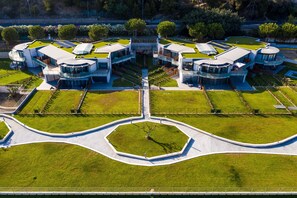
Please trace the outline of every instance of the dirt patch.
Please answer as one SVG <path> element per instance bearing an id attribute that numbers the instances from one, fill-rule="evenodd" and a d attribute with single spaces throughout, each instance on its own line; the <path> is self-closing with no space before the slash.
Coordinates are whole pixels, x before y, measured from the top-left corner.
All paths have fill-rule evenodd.
<path id="1" fill-rule="evenodd" d="M 9 93 L 0 93 L 0 106 L 7 107 L 13 107 L 17 106 L 19 101 L 23 99 L 25 95 L 19 94 L 15 94 L 17 95 L 13 98 L 10 98 L 9 95 Z"/>
<path id="2" fill-rule="evenodd" d="M 281 50 L 281 54 L 282 52 L 284 56 L 290 59 L 297 60 L 297 49 L 295 50 Z"/>

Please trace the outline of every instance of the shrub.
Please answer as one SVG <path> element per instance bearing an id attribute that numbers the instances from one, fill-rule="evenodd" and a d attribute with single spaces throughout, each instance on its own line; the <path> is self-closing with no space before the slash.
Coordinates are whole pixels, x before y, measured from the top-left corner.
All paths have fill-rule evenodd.
<path id="1" fill-rule="evenodd" d="M 137 34 L 137 33 L 141 33 L 145 30 L 146 26 L 146 22 L 144 20 L 136 18 L 134 18 L 129 20 L 125 23 L 125 27 L 127 31 L 132 32 L 135 37 Z"/>
<path id="2" fill-rule="evenodd" d="M 40 26 L 31 26 L 33 27 L 29 27 L 28 34 L 29 32 L 29 38 L 33 40 L 37 39 L 41 39 L 45 37 L 45 33 L 43 28 Z"/>
<path id="3" fill-rule="evenodd" d="M 6 29 L 5 27 L 1 33 L 1 37 L 2 35 L 3 40 L 5 40 L 8 45 L 14 44 L 19 38 L 19 36 L 15 28 L 11 27 L 7 27 Z"/>
<path id="4" fill-rule="evenodd" d="M 94 41 L 96 41 L 108 36 L 108 33 L 109 31 L 107 27 L 100 25 L 95 25 L 91 27 L 88 33 L 90 39 Z"/>
<path id="5" fill-rule="evenodd" d="M 72 25 L 66 25 L 58 27 L 58 35 L 60 39 L 71 40 L 75 38 L 77 33 L 77 29 L 75 25 L 71 24 Z"/>
<path id="6" fill-rule="evenodd" d="M 173 36 L 175 34 L 176 26 L 174 22 L 166 21 L 162 21 L 164 22 L 160 22 L 157 27 L 157 33 L 164 37 L 171 36 Z"/>

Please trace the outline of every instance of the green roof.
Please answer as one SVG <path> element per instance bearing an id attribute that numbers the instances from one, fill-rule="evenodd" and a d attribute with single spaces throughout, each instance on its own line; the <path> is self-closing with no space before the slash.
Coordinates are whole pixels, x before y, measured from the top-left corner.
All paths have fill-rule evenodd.
<path id="1" fill-rule="evenodd" d="M 257 50 L 257 49 L 265 47 L 267 44 L 267 43 L 259 41 L 256 40 L 258 39 L 253 37 L 239 36 L 234 36 L 232 37 L 228 37 L 225 42 L 226 43 L 233 46 L 244 48 L 250 50 Z"/>
<path id="2" fill-rule="evenodd" d="M 101 47 L 111 44 L 113 44 L 118 43 L 123 45 L 127 45 L 130 43 L 130 39 L 106 39 L 106 40 L 93 43 L 94 46 L 91 52 L 91 53 L 84 55 L 78 55 L 77 58 L 107 58 L 109 54 L 107 53 L 94 53 L 95 49 Z M 51 44 L 70 53 L 74 50 L 75 46 L 70 48 L 61 47 L 60 45 L 53 41 L 47 41 L 37 40 L 35 41 L 34 41 L 30 44 L 28 46 L 29 49 L 38 48 L 46 46 L 50 44 Z M 77 45 L 80 43 L 78 42 L 72 42 Z"/>
<path id="3" fill-rule="evenodd" d="M 165 45 L 173 43 L 183 45 L 187 47 L 193 48 L 195 51 L 195 53 L 184 53 L 181 55 L 185 58 L 194 59 L 198 59 L 213 58 L 214 56 L 215 55 L 210 55 L 204 54 L 198 51 L 197 46 L 196 48 L 196 43 L 189 41 L 187 41 L 179 39 L 160 39 L 159 43 Z M 219 54 L 225 51 L 224 50 L 224 49 L 217 47 L 214 46 L 214 47 L 218 53 Z"/>

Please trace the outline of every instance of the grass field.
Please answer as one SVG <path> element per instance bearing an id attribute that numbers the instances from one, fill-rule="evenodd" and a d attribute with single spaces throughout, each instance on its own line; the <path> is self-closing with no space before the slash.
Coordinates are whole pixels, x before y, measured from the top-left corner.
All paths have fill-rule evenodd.
<path id="1" fill-rule="evenodd" d="M 88 114 L 88 113 L 93 114 L 125 114 L 123 113 L 132 114 L 139 114 L 139 106 L 140 108 L 139 99 L 139 92 L 137 91 L 121 91 L 109 92 L 105 92 L 101 91 L 103 92 L 88 92 L 84 101 L 81 109 L 83 113 Z"/>
<path id="2" fill-rule="evenodd" d="M 257 39 L 252 37 L 236 36 L 232 36 L 234 37 L 228 37 L 226 43 L 232 45 L 243 48 L 251 50 L 256 50 L 260 48 L 262 48 L 266 46 L 266 43 L 257 41 Z"/>
<path id="3" fill-rule="evenodd" d="M 150 91 L 151 113 L 154 114 L 185 114 L 206 113 L 210 113 L 211 108 L 208 103 L 202 91 Z"/>
<path id="4" fill-rule="evenodd" d="M 1 176 L 0 185 L 3 190 L 6 187 L 22 187 L 21 190 L 24 191 L 28 188 L 38 190 L 38 188 L 50 190 L 60 190 L 64 187 L 70 191 L 149 191 L 153 189 L 157 191 L 241 191 L 245 190 L 254 191 L 287 191 L 292 190 L 296 191 L 297 185 L 296 181 L 297 173 L 297 156 L 291 156 L 270 155 L 248 154 L 226 154 L 205 156 L 172 165 L 152 167 L 133 166 L 114 161 L 94 152 L 84 148 L 72 145 L 47 143 L 48 144 L 34 144 L 11 147 L 8 151 L 0 150 L 1 159 L 0 164 Z"/>
<path id="5" fill-rule="evenodd" d="M 23 114 L 29 114 L 34 113 L 34 109 L 35 110 L 41 111 L 44 106 L 51 96 L 51 91 L 37 91 L 30 99 L 27 103 L 23 108 L 20 113 Z"/>
<path id="6" fill-rule="evenodd" d="M 292 116 L 288 115 L 272 116 L 248 116 L 250 115 L 242 116 L 205 115 L 201 116 L 169 116 L 170 118 L 187 123 L 187 124 L 214 134 L 222 137 L 242 142 L 255 143 L 268 143 L 282 140 L 293 135 L 297 134 L 297 117 Z"/>
<path id="7" fill-rule="evenodd" d="M 78 91 L 68 90 L 66 91 L 65 90 L 57 92 L 57 97 L 53 99 L 49 106 L 49 108 L 45 111 L 48 113 L 71 113 L 71 109 L 77 109 L 78 106 L 81 98 L 83 94 L 83 91 Z"/>
<path id="8" fill-rule="evenodd" d="M 9 131 L 9 130 L 6 125 L 3 121 L 0 121 L 0 140 L 4 138 Z"/>
<path id="9" fill-rule="evenodd" d="M 20 115 L 16 115 L 15 118 L 27 125 L 33 128 L 43 131 L 54 133 L 67 133 L 81 131 L 97 127 L 108 123 L 117 120 L 122 119 L 128 117 L 121 115 L 102 115 L 97 116 L 85 115 L 63 115 L 53 116 L 49 115 L 43 116 L 34 115 L 30 116 Z"/>
<path id="10" fill-rule="evenodd" d="M 12 84 L 18 81 L 21 81 L 27 79 L 31 77 L 29 74 L 22 72 L 18 72 L 14 73 L 10 75 L 4 76 L 6 77 L 1 77 L 0 80 L 0 85 L 1 85 L 4 86 L 2 85 Z"/>
<path id="11" fill-rule="evenodd" d="M 281 91 L 277 89 L 272 88 L 272 89 L 269 90 L 279 99 L 281 103 L 287 107 L 293 106 L 293 104 L 285 97 L 287 97 L 286 94 L 285 94 Z"/>
<path id="12" fill-rule="evenodd" d="M 150 157 L 181 151 L 185 145 L 188 139 L 188 137 L 178 129 L 172 126 L 148 122 L 139 123 L 119 126 L 118 128 L 107 137 L 109 141 L 114 147 L 117 151 L 124 152 L 141 156 Z M 146 137 L 149 136 L 149 138 Z"/>
<path id="13" fill-rule="evenodd" d="M 115 87 L 132 87 L 134 86 L 132 82 L 131 84 L 131 82 L 126 80 L 122 78 L 117 78 L 119 79 L 115 79 L 113 82 L 112 86 Z"/>
<path id="14" fill-rule="evenodd" d="M 250 111 L 249 110 L 240 99 L 238 95 L 233 91 L 225 90 L 223 91 L 207 91 L 208 95 L 214 106 L 214 108 L 223 110 L 222 111 L 222 113 L 247 113 Z"/>
<path id="15" fill-rule="evenodd" d="M 245 99 L 253 109 L 259 109 L 260 111 L 260 113 L 285 113 L 287 112 L 283 109 L 277 109 L 272 105 L 277 105 L 279 104 L 275 98 L 267 91 L 263 90 L 257 90 L 259 91 L 247 92 L 242 92 L 242 94 Z"/>
<path id="16" fill-rule="evenodd" d="M 291 88 L 289 87 L 280 87 L 280 90 L 293 102 L 296 106 L 297 104 L 297 92 Z"/>

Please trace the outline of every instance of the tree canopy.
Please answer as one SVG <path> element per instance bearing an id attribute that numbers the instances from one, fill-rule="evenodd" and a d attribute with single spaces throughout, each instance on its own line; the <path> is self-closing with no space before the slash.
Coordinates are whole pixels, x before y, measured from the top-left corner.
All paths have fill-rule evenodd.
<path id="1" fill-rule="evenodd" d="M 37 39 L 41 39 L 45 37 L 45 33 L 44 29 L 40 26 L 32 26 L 28 28 L 28 30 L 29 38 L 33 40 Z"/>
<path id="2" fill-rule="evenodd" d="M 189 26 L 189 35 L 195 38 L 196 40 L 201 41 L 202 41 L 207 34 L 207 31 L 205 23 L 201 22 L 199 22 L 194 25 Z"/>
<path id="3" fill-rule="evenodd" d="M 225 31 L 222 25 L 223 24 L 217 23 L 212 23 L 207 25 L 207 31 L 208 29 L 207 36 L 211 39 L 223 39 L 225 35 Z"/>
<path id="4" fill-rule="evenodd" d="M 143 20 L 138 18 L 134 18 L 129 20 L 125 23 L 125 27 L 127 31 L 132 32 L 135 37 L 137 34 L 137 33 L 141 33 L 145 30 L 146 26 L 146 22 Z"/>
<path id="5" fill-rule="evenodd" d="M 259 35 L 262 37 L 274 38 L 277 37 L 279 31 L 279 27 L 278 24 L 274 23 L 264 23 L 259 26 Z"/>
<path id="6" fill-rule="evenodd" d="M 59 27 L 58 31 L 58 35 L 60 39 L 70 40 L 75 38 L 77 33 L 77 29 L 75 25 L 71 24 L 70 25 L 66 25 Z"/>
<path id="7" fill-rule="evenodd" d="M 157 33 L 164 37 L 171 36 L 173 36 L 175 34 L 176 26 L 174 22 L 166 21 L 162 21 L 164 22 L 160 22 L 157 27 Z"/>
<path id="8" fill-rule="evenodd" d="M 90 39 L 94 41 L 96 41 L 108 36 L 108 33 L 109 31 L 107 27 L 100 25 L 95 25 L 91 27 L 88 33 Z"/>
<path id="9" fill-rule="evenodd" d="M 1 33 L 1 35 L 4 41 L 6 41 L 7 44 L 10 45 L 15 43 L 19 38 L 19 36 L 15 28 L 11 27 L 7 27 L 6 29 L 5 27 Z"/>

